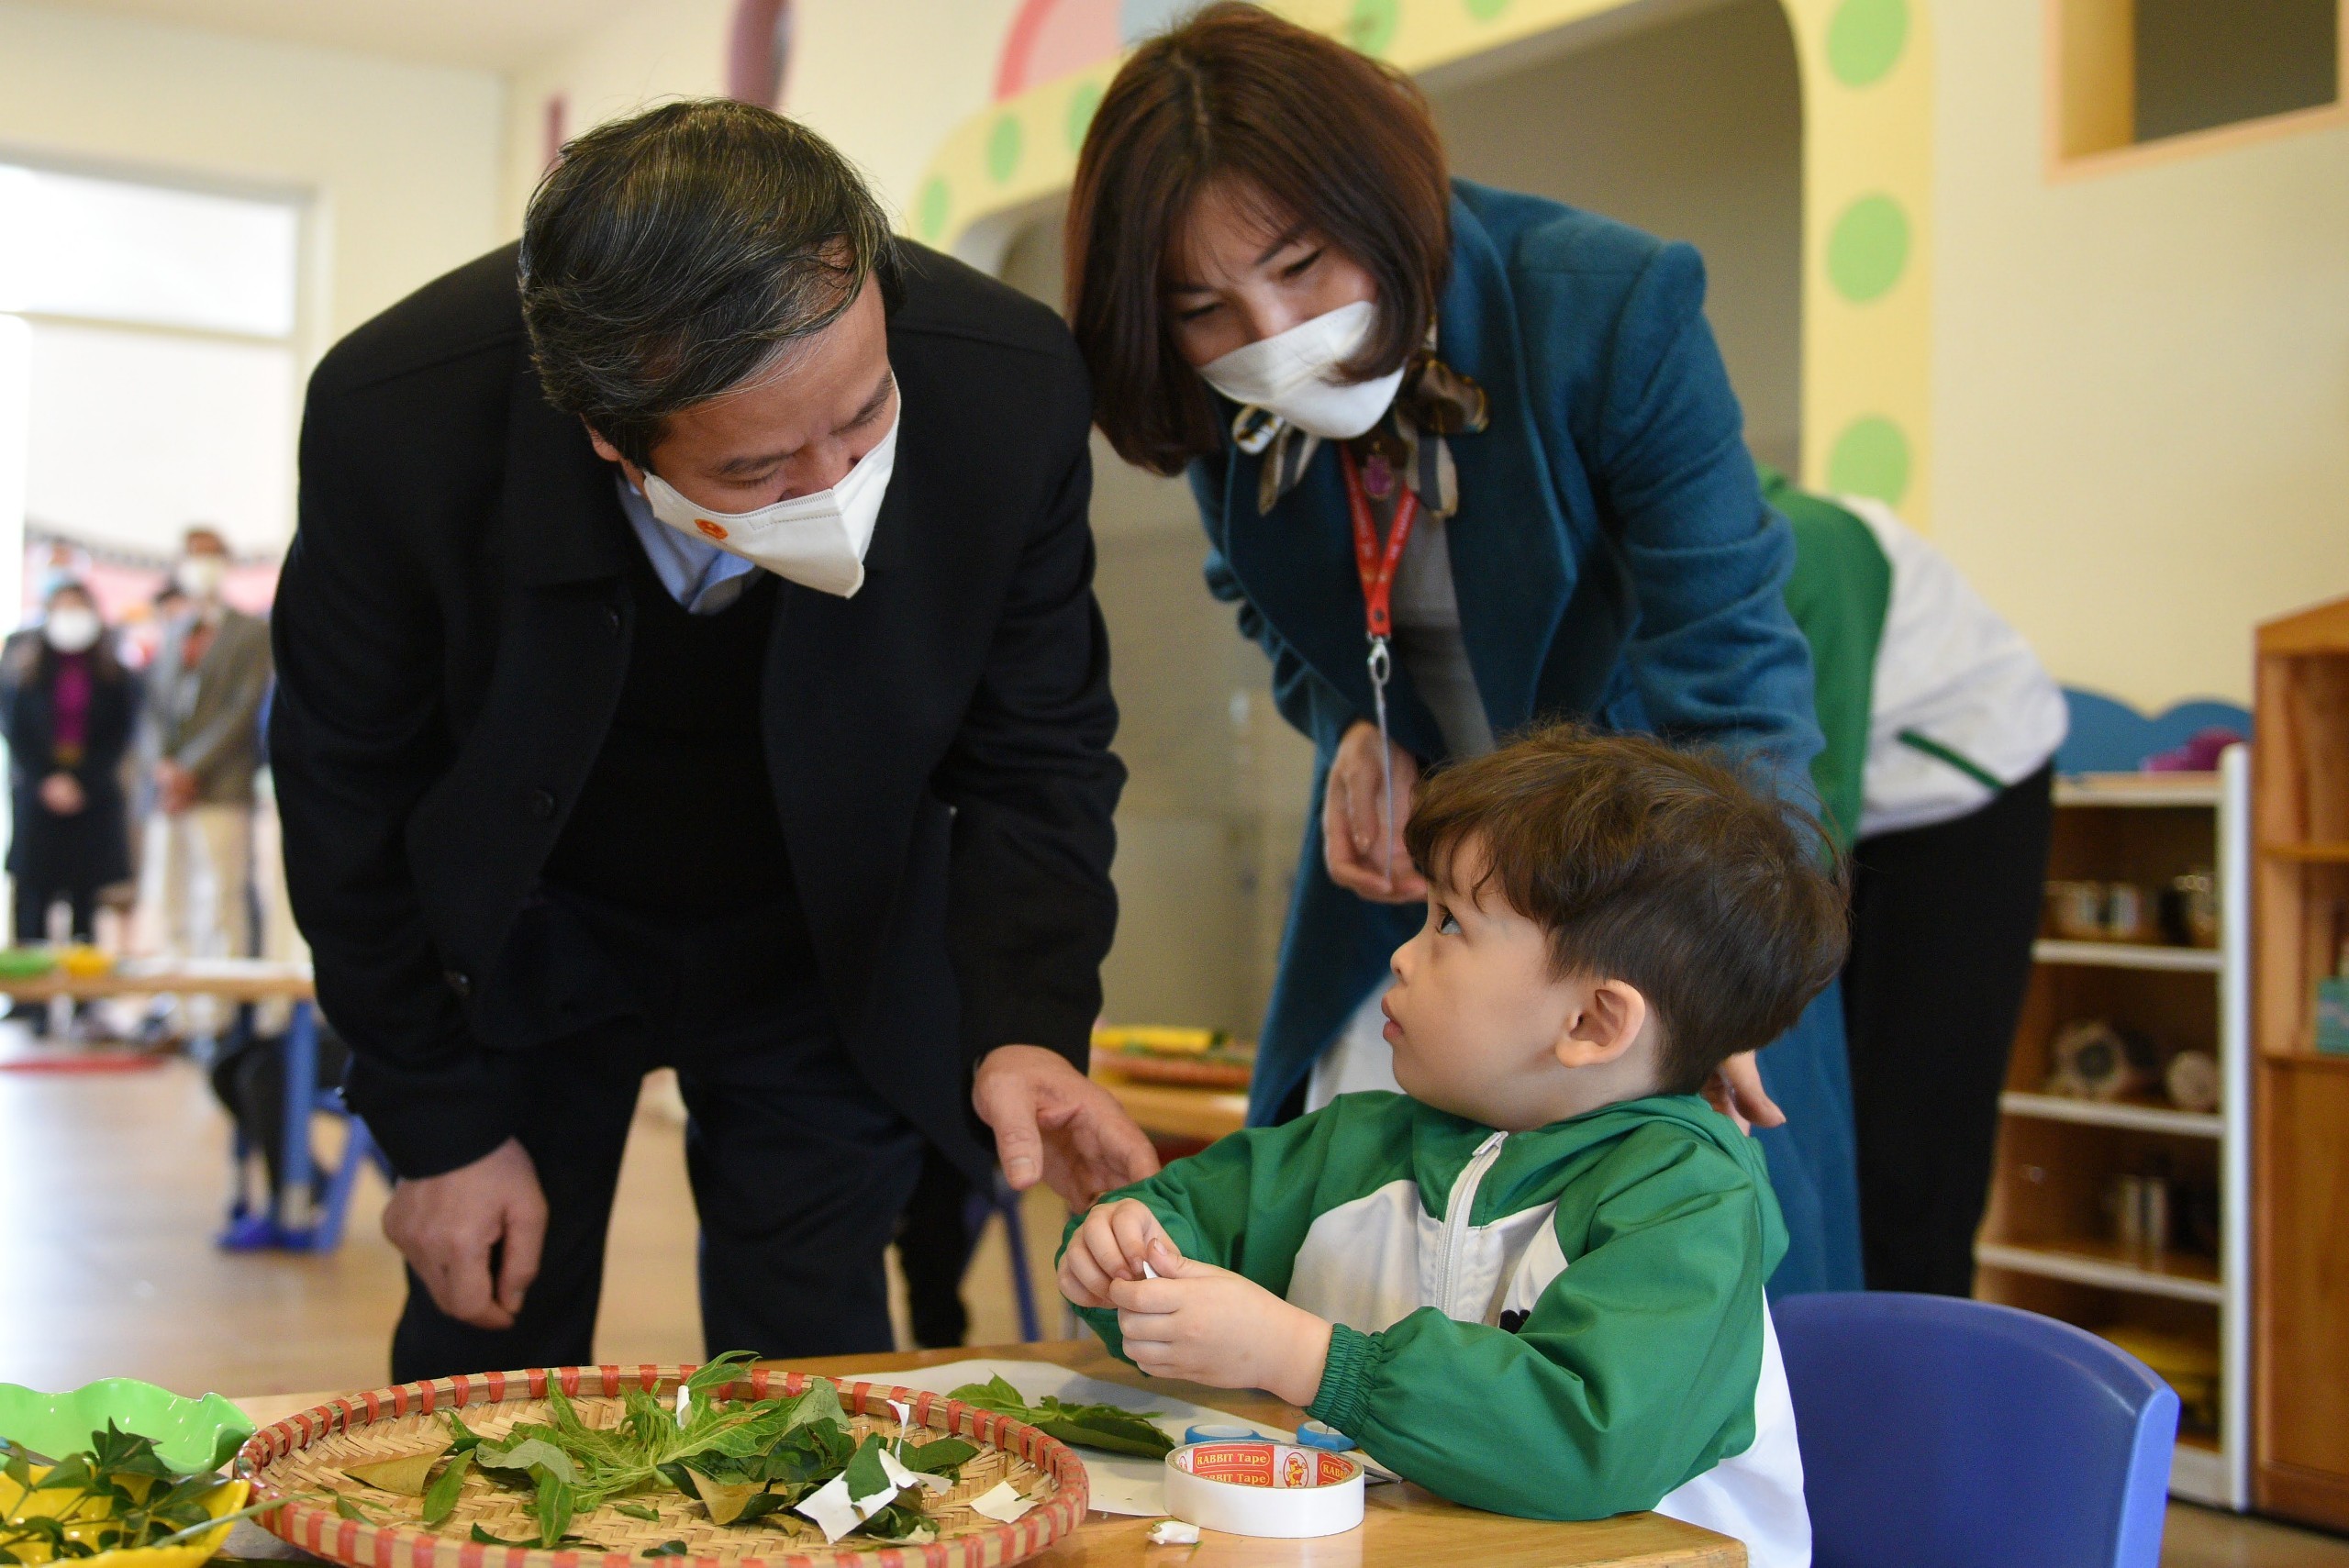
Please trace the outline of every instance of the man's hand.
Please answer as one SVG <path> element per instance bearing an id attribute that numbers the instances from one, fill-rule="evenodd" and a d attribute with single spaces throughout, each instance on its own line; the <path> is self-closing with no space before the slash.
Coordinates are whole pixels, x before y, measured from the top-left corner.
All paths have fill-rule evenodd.
<path id="1" fill-rule="evenodd" d="M 1327 1362 L 1332 1326 L 1241 1275 L 1182 1257 L 1163 1235 L 1151 1241 L 1148 1261 L 1158 1278 L 1109 1283 L 1107 1294 L 1117 1307 L 1125 1352 L 1142 1372 L 1228 1388 L 1262 1388 L 1293 1406 L 1308 1407 L 1318 1395 Z"/>
<path id="2" fill-rule="evenodd" d="M 168 815 L 180 815 L 195 803 L 196 782 L 193 773 L 170 759 L 157 761 L 153 770 L 158 796 L 158 805 Z"/>
<path id="3" fill-rule="evenodd" d="M 1172 1246 L 1154 1213 L 1138 1199 L 1123 1199 L 1111 1204 L 1094 1206 L 1063 1251 L 1058 1277 L 1059 1289 L 1069 1301 L 1080 1307 L 1105 1308 L 1113 1305 L 1109 1294 L 1112 1281 L 1139 1281 L 1145 1278 L 1144 1264 L 1154 1240 Z"/>
<path id="4" fill-rule="evenodd" d="M 76 776 L 62 771 L 49 774 L 41 780 L 38 792 L 40 802 L 52 815 L 72 816 L 80 813 L 86 804 L 85 795 Z"/>
<path id="5" fill-rule="evenodd" d="M 1425 898 L 1428 885 L 1412 865 L 1401 838 L 1419 770 L 1417 760 L 1405 749 L 1386 743 L 1392 755 L 1395 795 L 1393 843 L 1387 843 L 1385 771 L 1381 759 L 1381 739 L 1375 725 L 1358 720 L 1343 736 L 1331 762 L 1323 810 L 1325 864 L 1332 882 L 1369 901 L 1390 904 L 1416 903 Z M 1391 882 L 1386 870 L 1390 852 L 1394 874 Z"/>
<path id="6" fill-rule="evenodd" d="M 1705 1086 L 1704 1095 L 1715 1108 L 1737 1123 L 1741 1130 L 1750 1135 L 1754 1126 L 1772 1128 L 1786 1124 L 1787 1118 L 1764 1089 L 1754 1052 L 1747 1051 L 1727 1058 Z"/>
<path id="7" fill-rule="evenodd" d="M 1107 1090 L 1091 1082 L 1059 1054 L 1037 1046 L 1014 1044 L 993 1049 L 980 1062 L 973 1087 L 973 1106 L 995 1133 L 999 1161 L 1012 1188 L 1023 1192 L 1042 1178 L 1074 1211 L 1083 1211 L 1100 1193 L 1153 1175 L 1161 1166 L 1147 1137 Z"/>
<path id="8" fill-rule="evenodd" d="M 439 1175 L 398 1181 L 384 1213 L 383 1229 L 424 1283 L 436 1305 L 447 1315 L 480 1329 L 503 1329 L 512 1328 L 539 1267 L 549 1212 L 530 1157 L 512 1138 L 473 1163 Z"/>

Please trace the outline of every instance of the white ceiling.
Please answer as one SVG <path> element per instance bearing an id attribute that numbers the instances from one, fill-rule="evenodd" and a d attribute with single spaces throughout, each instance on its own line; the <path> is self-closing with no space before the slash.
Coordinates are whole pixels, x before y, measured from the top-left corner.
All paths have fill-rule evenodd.
<path id="1" fill-rule="evenodd" d="M 600 22 L 629 0 L 69 0 L 76 7 L 276 39 L 339 47 L 433 63 L 506 71 L 559 49 L 567 39 Z"/>

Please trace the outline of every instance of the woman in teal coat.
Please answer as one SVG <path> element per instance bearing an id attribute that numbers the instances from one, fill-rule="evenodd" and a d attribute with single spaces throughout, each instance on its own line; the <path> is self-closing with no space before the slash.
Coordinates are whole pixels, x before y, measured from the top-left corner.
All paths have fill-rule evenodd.
<path id="1" fill-rule="evenodd" d="M 1161 473 L 1188 472 L 1208 538 L 1207 583 L 1272 659 L 1280 711 L 1317 745 L 1316 796 L 1252 1092 L 1251 1121 L 1274 1122 L 1348 1088 L 1391 1085 L 1375 1014 L 1390 955 L 1424 918 L 1424 889 L 1398 842 L 1417 773 L 1534 721 L 1567 717 L 1740 751 L 1808 806 L 1807 764 L 1819 749 L 1809 655 L 1781 596 L 1794 550 L 1787 525 L 1763 503 L 1734 397 L 1702 313 L 1703 270 L 1695 251 L 1557 204 L 1450 179 L 1425 103 L 1409 83 L 1347 49 L 1249 6 L 1225 3 L 1138 50 L 1103 97 L 1082 152 L 1067 228 L 1071 322 L 1095 376 L 1097 422 L 1124 458 Z M 1859 1286 L 1850 1107 L 1839 995 L 1830 989 L 1787 1037 L 1727 1075 L 1715 1099 L 1757 1127 L 1793 1241 L 1772 1286 L 1777 1292 Z"/>

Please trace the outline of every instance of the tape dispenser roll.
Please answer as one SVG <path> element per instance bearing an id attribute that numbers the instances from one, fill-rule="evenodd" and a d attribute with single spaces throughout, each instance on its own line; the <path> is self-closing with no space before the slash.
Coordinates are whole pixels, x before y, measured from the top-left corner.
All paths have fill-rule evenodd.
<path id="1" fill-rule="evenodd" d="M 1205 1529 L 1253 1537 L 1304 1538 L 1337 1534 L 1359 1525 L 1364 1518 L 1365 1473 L 1361 1464 L 1341 1453 L 1289 1443 L 1255 1439 L 1189 1442 L 1165 1456 L 1165 1496 L 1173 1516 Z"/>

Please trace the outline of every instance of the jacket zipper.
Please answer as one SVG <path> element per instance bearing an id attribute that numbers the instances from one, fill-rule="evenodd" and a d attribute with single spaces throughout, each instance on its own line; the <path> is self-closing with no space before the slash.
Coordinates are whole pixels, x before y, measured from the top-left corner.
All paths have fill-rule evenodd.
<path id="1" fill-rule="evenodd" d="M 1456 1181 L 1448 1198 L 1442 1263 L 1438 1278 L 1435 1307 L 1448 1317 L 1459 1318 L 1452 1300 L 1453 1284 L 1464 1253 L 1475 1199 L 1484 1175 L 1497 1157 L 1507 1134 L 1497 1130 L 1478 1147 Z"/>

